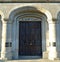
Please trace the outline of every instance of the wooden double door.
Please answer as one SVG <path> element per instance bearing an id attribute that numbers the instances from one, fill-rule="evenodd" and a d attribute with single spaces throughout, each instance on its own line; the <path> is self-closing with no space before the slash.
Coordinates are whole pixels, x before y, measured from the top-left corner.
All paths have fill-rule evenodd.
<path id="1" fill-rule="evenodd" d="M 19 56 L 42 56 L 42 36 L 41 25 L 41 21 L 20 21 L 19 24 Z"/>

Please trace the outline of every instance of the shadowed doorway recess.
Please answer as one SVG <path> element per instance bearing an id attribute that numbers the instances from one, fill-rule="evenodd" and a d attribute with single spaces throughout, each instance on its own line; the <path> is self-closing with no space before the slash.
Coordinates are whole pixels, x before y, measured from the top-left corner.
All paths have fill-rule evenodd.
<path id="1" fill-rule="evenodd" d="M 19 21 L 19 56 L 42 56 L 42 40 L 41 27 L 41 21 Z"/>

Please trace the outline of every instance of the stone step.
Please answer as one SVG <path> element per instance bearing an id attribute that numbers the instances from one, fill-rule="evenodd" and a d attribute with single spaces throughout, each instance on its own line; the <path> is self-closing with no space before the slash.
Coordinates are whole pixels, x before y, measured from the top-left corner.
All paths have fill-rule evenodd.
<path id="1" fill-rule="evenodd" d="M 48 59 L 48 51 L 44 51 L 46 52 L 43 52 L 43 57 L 44 59 Z"/>
<path id="2" fill-rule="evenodd" d="M 28 59 L 26 60 L 22 59 L 24 60 L 2 60 L 4 61 L 1 60 L 0 62 L 60 62 L 60 60 L 52 60 L 54 61 L 46 59 L 41 59 L 29 60 Z"/>

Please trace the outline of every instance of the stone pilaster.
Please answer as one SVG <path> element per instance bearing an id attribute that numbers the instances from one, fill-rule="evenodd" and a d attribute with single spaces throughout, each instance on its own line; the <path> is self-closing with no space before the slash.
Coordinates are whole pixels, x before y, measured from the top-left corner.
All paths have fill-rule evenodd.
<path id="1" fill-rule="evenodd" d="M 56 45 L 56 34 L 55 30 L 56 32 L 55 27 L 55 23 L 52 21 L 50 21 L 49 24 L 49 54 L 48 58 L 51 60 L 53 60 L 57 58 Z"/>
<path id="2" fill-rule="evenodd" d="M 12 59 L 12 46 L 11 33 L 11 23 L 8 22 L 8 19 L 5 19 L 5 21 L 2 21 L 2 43 L 1 47 L 2 45 L 1 55 L 1 59 Z"/>
<path id="3" fill-rule="evenodd" d="M 7 30 L 6 32 L 7 28 L 7 22 L 3 21 L 2 24 L 2 43 L 1 47 L 2 45 L 1 52 L 1 58 L 3 59 L 7 58 L 5 57 L 6 53 L 6 49 L 5 45 L 6 41 L 6 36 Z"/>

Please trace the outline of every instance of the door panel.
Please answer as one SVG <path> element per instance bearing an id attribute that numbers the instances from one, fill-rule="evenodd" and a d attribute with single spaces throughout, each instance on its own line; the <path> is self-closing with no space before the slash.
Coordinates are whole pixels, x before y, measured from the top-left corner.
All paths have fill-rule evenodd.
<path id="1" fill-rule="evenodd" d="M 34 21 L 36 22 L 32 21 L 27 22 L 29 21 L 27 21 L 23 22 L 25 21 L 20 21 L 19 24 L 19 56 L 42 56 L 42 40 L 41 36 L 42 38 L 41 33 L 41 21 Z"/>

